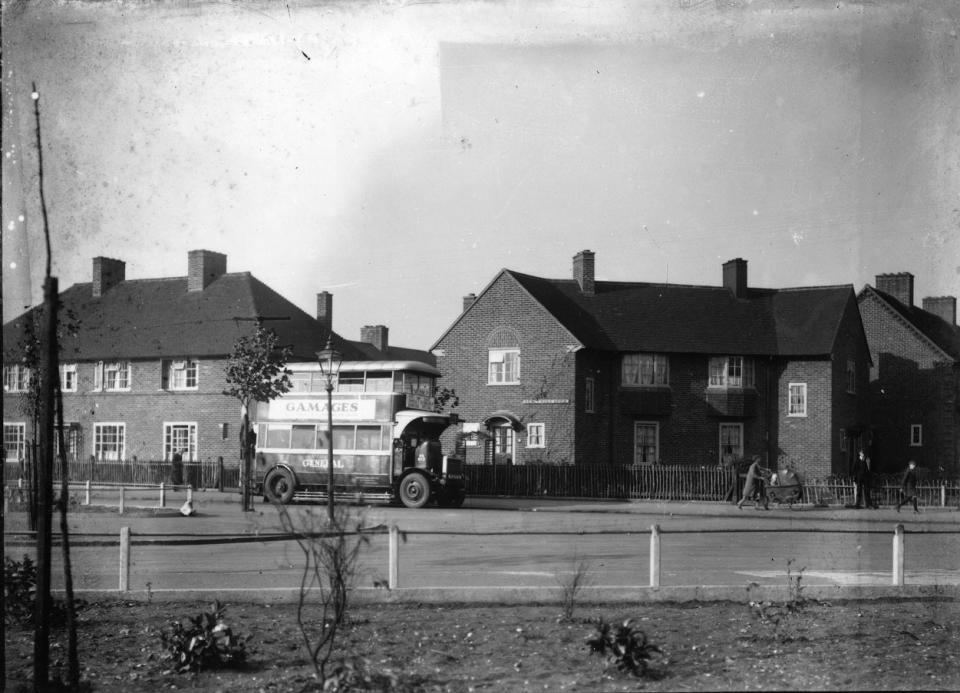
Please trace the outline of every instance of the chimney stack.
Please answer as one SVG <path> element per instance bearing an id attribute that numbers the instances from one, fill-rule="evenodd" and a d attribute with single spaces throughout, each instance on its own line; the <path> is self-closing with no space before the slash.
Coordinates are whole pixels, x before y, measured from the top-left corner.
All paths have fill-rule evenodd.
<path id="1" fill-rule="evenodd" d="M 914 276 L 908 272 L 901 272 L 876 275 L 875 280 L 875 288 L 895 298 L 907 307 L 913 307 L 914 291 Z"/>
<path id="2" fill-rule="evenodd" d="M 938 316 L 952 326 L 956 326 L 956 298 L 952 296 L 943 296 L 941 297 L 927 297 L 923 298 L 922 303 L 923 310 L 929 312 Z"/>
<path id="3" fill-rule="evenodd" d="M 125 262 L 120 260 L 100 256 L 93 258 L 93 267 L 92 280 L 93 286 L 92 291 L 93 297 L 100 297 L 111 288 L 125 280 Z"/>
<path id="4" fill-rule="evenodd" d="M 470 293 L 463 297 L 463 312 L 470 308 L 476 300 L 477 296 L 473 293 Z"/>
<path id="5" fill-rule="evenodd" d="M 594 252 L 590 250 L 582 250 L 573 257 L 573 277 L 577 282 L 583 294 L 593 295 L 595 291 L 595 265 Z"/>
<path id="6" fill-rule="evenodd" d="M 188 252 L 188 292 L 202 291 L 217 279 L 226 273 L 227 258 L 225 254 L 207 250 L 193 250 Z"/>
<path id="7" fill-rule="evenodd" d="M 317 301 L 316 317 L 317 321 L 321 323 L 327 332 L 332 332 L 332 313 L 333 309 L 332 302 L 333 299 L 332 294 L 326 291 L 318 292 L 316 299 Z"/>
<path id="8" fill-rule="evenodd" d="M 723 279 L 723 286 L 732 292 L 735 298 L 745 298 L 747 294 L 748 283 L 747 280 L 747 261 L 741 258 L 736 258 L 726 262 L 722 265 Z"/>
<path id="9" fill-rule="evenodd" d="M 383 325 L 368 326 L 361 327 L 361 336 L 360 341 L 366 343 L 371 344 L 381 352 L 385 353 L 388 346 L 388 328 Z"/>

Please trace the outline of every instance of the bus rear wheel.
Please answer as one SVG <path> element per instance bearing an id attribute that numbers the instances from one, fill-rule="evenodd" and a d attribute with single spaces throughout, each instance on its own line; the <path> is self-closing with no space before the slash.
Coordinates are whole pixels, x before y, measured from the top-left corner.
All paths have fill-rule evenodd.
<path id="1" fill-rule="evenodd" d="M 264 496 L 270 502 L 285 504 L 290 502 L 293 498 L 295 490 L 295 483 L 292 475 L 288 470 L 280 468 L 275 468 L 268 473 L 264 481 Z"/>
<path id="2" fill-rule="evenodd" d="M 424 507 L 430 501 L 430 486 L 428 481 L 423 474 L 417 472 L 413 472 L 401 480 L 399 487 L 399 497 L 404 506 L 415 509 Z"/>

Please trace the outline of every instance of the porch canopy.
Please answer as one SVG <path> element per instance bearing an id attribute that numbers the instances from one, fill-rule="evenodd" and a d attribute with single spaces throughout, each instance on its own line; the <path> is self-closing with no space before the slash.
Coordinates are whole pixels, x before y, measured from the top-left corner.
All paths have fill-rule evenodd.
<path id="1" fill-rule="evenodd" d="M 498 410 L 487 416 L 483 421 L 484 426 L 489 429 L 504 424 L 508 424 L 514 431 L 522 431 L 523 425 L 519 419 L 511 412 L 504 410 Z"/>

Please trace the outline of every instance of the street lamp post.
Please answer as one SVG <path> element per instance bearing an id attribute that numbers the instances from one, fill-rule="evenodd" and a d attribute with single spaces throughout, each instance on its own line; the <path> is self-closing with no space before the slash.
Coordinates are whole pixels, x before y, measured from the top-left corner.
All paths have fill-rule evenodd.
<path id="1" fill-rule="evenodd" d="M 325 379 L 325 388 L 327 393 L 328 453 L 328 521 L 333 524 L 334 518 L 334 476 L 333 451 L 332 395 L 335 380 L 341 364 L 342 356 L 337 350 L 333 348 L 331 339 L 328 335 L 327 344 L 323 350 L 317 353 L 322 375 Z"/>

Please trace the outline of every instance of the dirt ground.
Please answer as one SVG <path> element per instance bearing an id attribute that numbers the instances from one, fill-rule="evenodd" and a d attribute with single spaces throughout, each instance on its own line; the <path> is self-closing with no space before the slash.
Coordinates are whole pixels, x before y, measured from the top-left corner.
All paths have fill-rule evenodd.
<path id="1" fill-rule="evenodd" d="M 571 620 L 561 620 L 559 606 L 463 606 L 401 605 L 365 606 L 351 609 L 339 653 L 368 658 L 370 670 L 389 676 L 391 691 L 484 691 L 873 690 L 960 690 L 960 605 L 952 599 L 829 603 L 806 603 L 802 611 L 776 624 L 761 622 L 748 604 L 734 603 L 577 606 Z M 226 604 L 226 620 L 237 633 L 250 636 L 248 661 L 242 670 L 210 671 L 194 675 L 174 673 L 163 655 L 159 634 L 171 621 L 197 615 L 207 603 L 112 603 L 90 604 L 80 613 L 79 642 L 82 678 L 96 691 L 180 690 L 227 691 L 297 691 L 316 686 L 312 667 L 304 649 L 292 605 Z M 615 622 L 631 617 L 664 652 L 653 660 L 652 677 L 641 680 L 622 674 L 584 646 L 597 618 Z M 8 627 L 6 660 L 8 692 L 27 686 L 32 674 L 32 631 Z M 51 647 L 51 675 L 63 670 L 66 658 L 66 632 L 55 630 Z"/>

